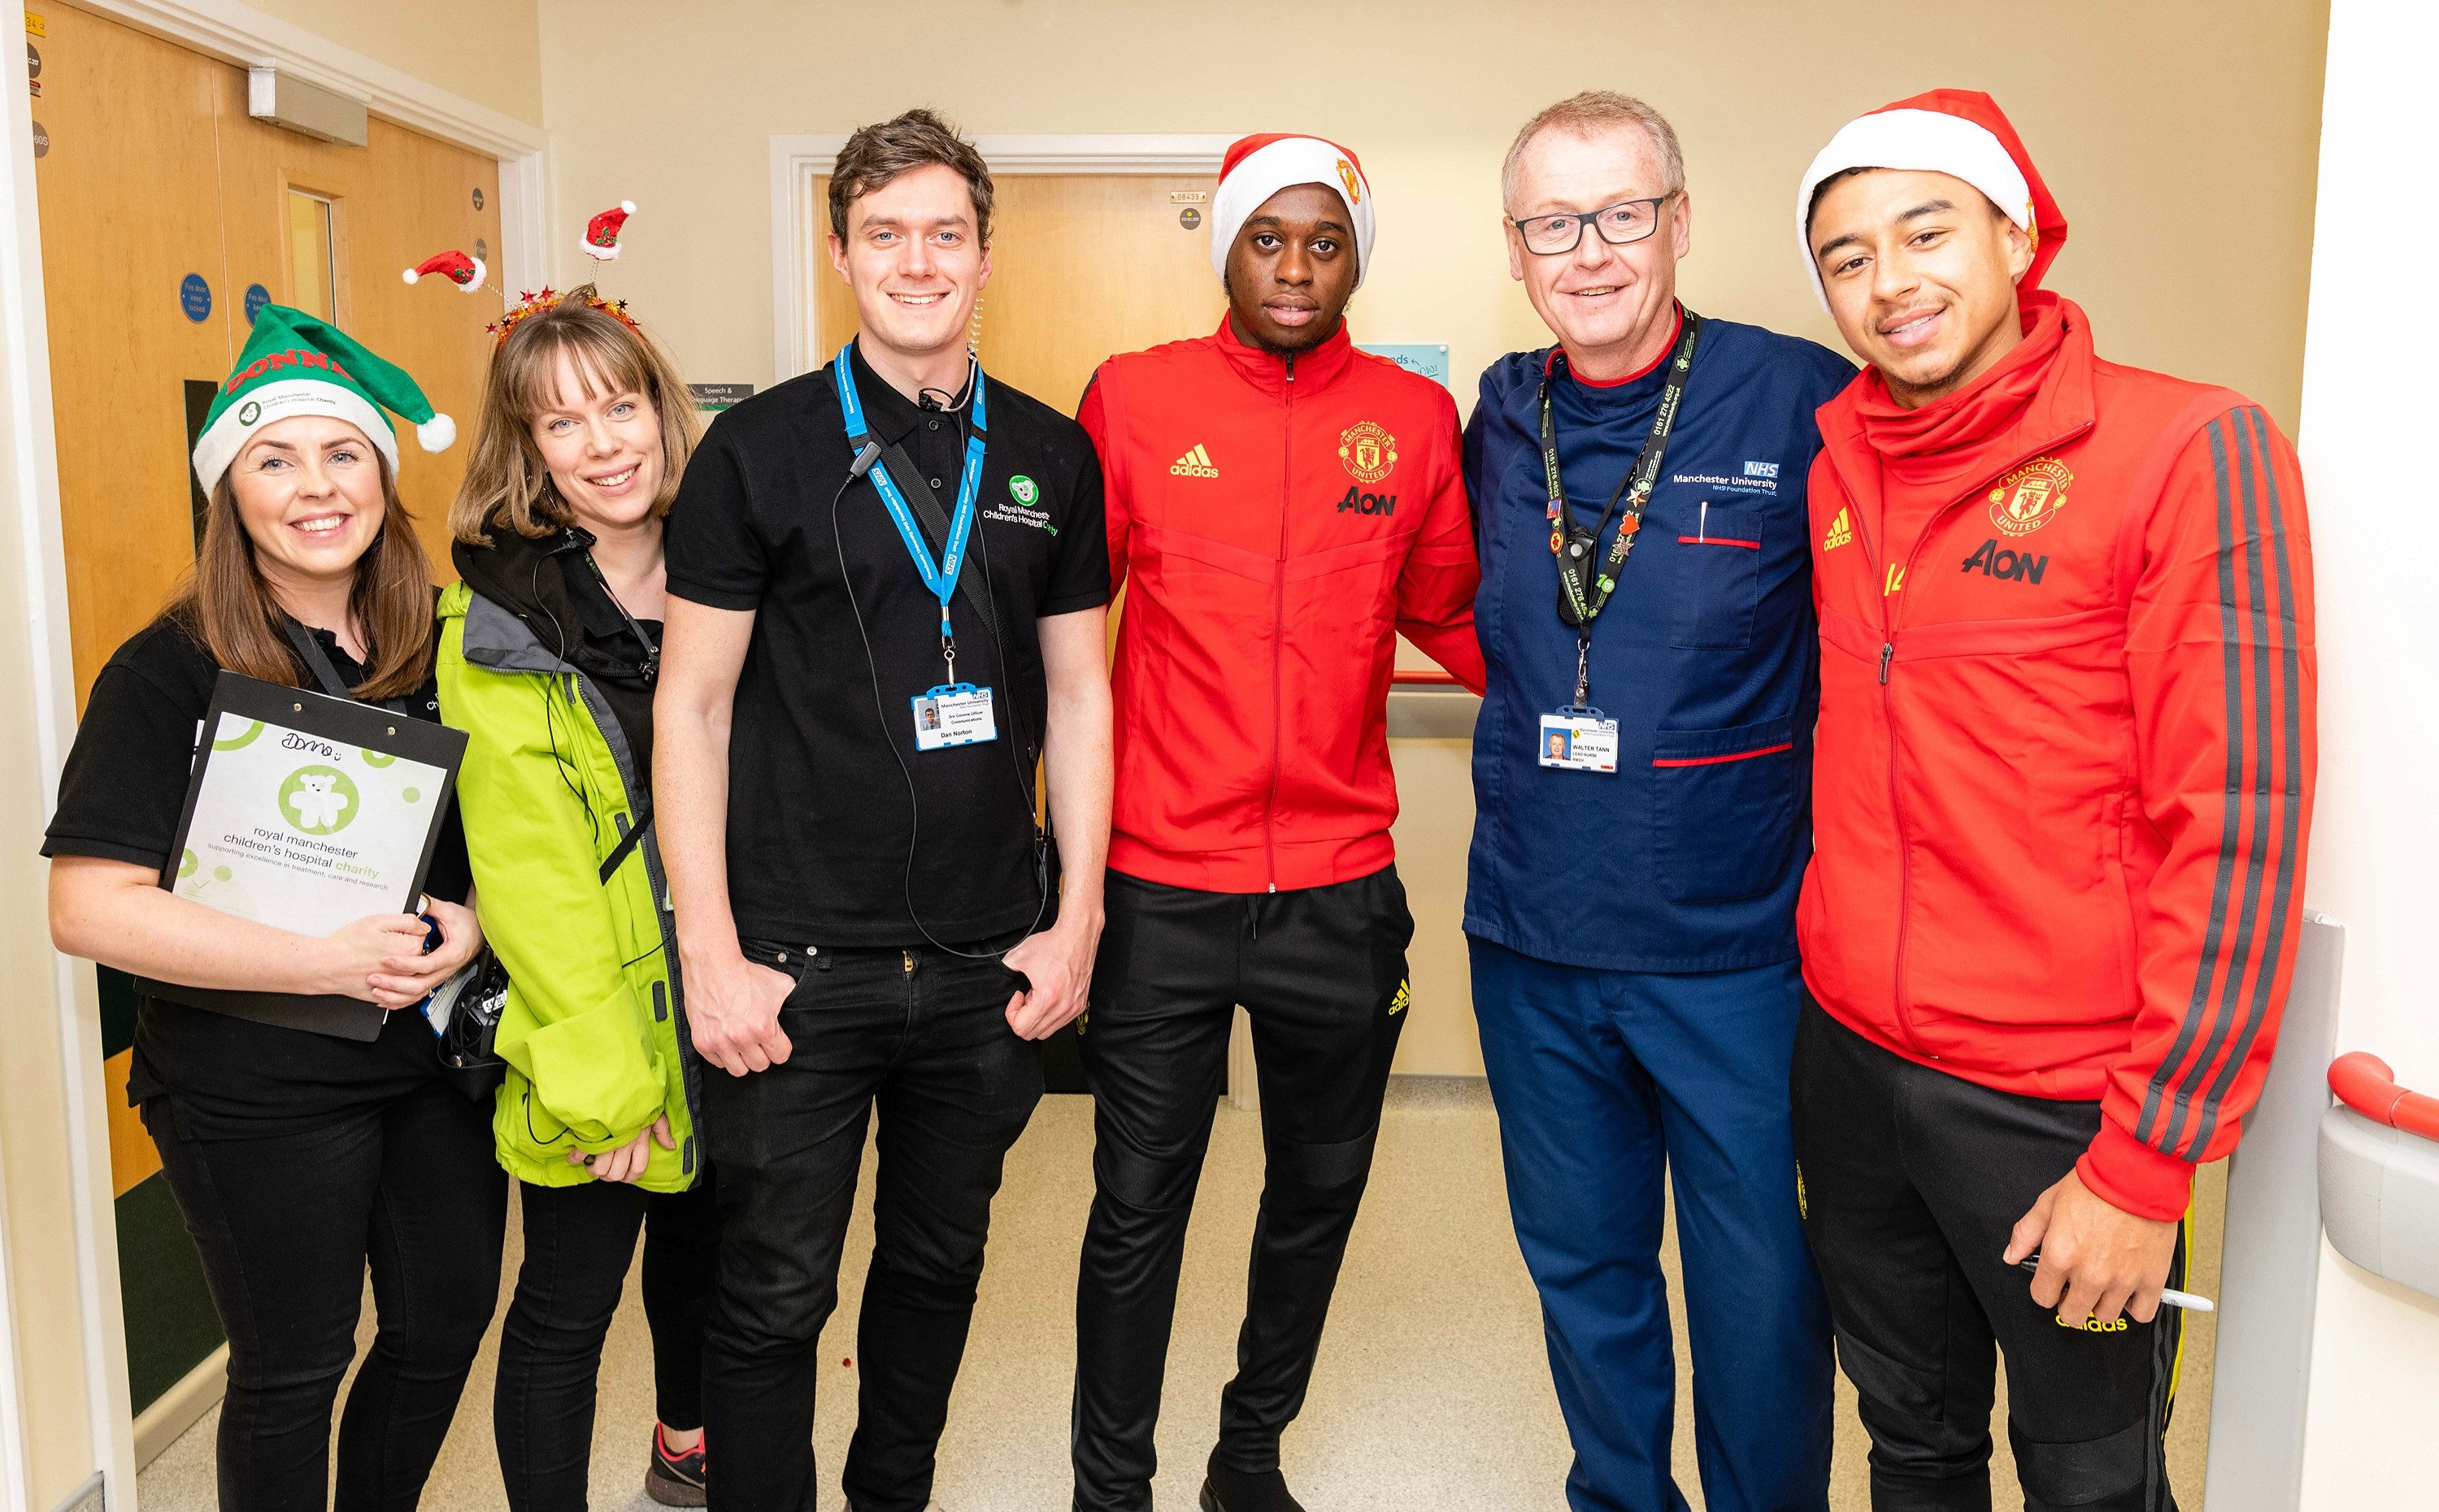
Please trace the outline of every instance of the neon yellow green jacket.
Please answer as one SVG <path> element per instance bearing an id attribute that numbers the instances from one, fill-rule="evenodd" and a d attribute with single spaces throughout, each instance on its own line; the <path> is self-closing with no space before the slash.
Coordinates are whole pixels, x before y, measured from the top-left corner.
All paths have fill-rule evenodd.
<path id="1" fill-rule="evenodd" d="M 598 1153 L 624 1145 L 666 1112 L 677 1148 L 651 1147 L 643 1188 L 666 1193 L 691 1187 L 703 1165 L 694 1118 L 700 1076 L 676 989 L 675 932 L 654 838 L 649 831 L 604 882 L 598 869 L 642 813 L 643 777 L 610 707 L 586 675 L 544 647 L 519 618 L 460 582 L 443 591 L 437 675 L 443 721 L 470 736 L 456 788 L 486 934 L 512 981 L 496 1041 L 509 1072 L 496 1100 L 494 1133 L 500 1164 L 522 1183 L 569 1186 L 592 1178 L 566 1152 Z"/>

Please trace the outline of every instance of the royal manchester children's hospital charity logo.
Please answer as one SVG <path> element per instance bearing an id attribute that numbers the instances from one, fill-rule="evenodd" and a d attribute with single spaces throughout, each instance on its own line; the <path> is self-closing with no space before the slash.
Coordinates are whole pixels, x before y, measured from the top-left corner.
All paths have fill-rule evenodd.
<path id="1" fill-rule="evenodd" d="M 1367 420 L 1357 423 L 1342 433 L 1339 455 L 1347 472 L 1360 483 L 1378 483 L 1389 476 L 1398 459 L 1395 438 L 1379 423 Z"/>
<path id="2" fill-rule="evenodd" d="M 298 832 L 312 836 L 329 835 L 348 827 L 362 807 L 357 787 L 344 773 L 332 767 L 312 764 L 294 771 L 278 789 L 278 805 L 283 820 Z"/>
<path id="3" fill-rule="evenodd" d="M 2064 506 L 2074 474 L 2056 458 L 2039 458 L 2009 473 L 1989 492 L 1989 516 L 1995 527 L 2011 536 L 2025 536 L 2043 527 Z"/>

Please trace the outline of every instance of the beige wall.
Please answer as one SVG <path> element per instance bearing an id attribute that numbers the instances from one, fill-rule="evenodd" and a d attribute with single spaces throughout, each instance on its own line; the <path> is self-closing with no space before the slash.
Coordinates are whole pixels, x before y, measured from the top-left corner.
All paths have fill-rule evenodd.
<path id="1" fill-rule="evenodd" d="M 247 0 L 256 8 L 349 49 L 461 97 L 536 126 L 542 123 L 543 97 L 536 0 Z"/>
<path id="2" fill-rule="evenodd" d="M 1362 155 L 1380 193 L 1381 246 L 1353 315 L 1361 340 L 1450 342 L 1459 400 L 1470 406 L 1475 373 L 1501 351 L 1543 342 L 1530 309 L 1504 276 L 1495 170 L 1514 126 L 1548 99 L 1584 86 L 1639 91 L 1673 116 L 1685 139 L 1697 221 L 1684 291 L 1698 309 L 1835 342 L 1796 264 L 1790 227 L 1793 181 L 1834 127 L 1849 116 L 1935 84 L 1988 88 L 2008 108 L 2068 211 L 2074 235 L 2052 283 L 2088 305 L 2105 354 L 2242 387 L 2291 428 L 2297 404 L 2326 0 L 2056 0 L 2030 27 L 2019 7 L 1935 0 L 1876 0 L 1860 28 L 1850 9 L 1777 0 L 1700 6 L 1629 0 L 1178 4 L 1178 0 L 974 0 L 933 9 L 906 32 L 873 32 L 868 5 L 831 1 L 676 7 L 658 0 L 540 0 L 546 123 L 554 137 L 553 258 L 561 276 L 576 275 L 575 230 L 585 213 L 626 197 L 640 204 L 628 255 L 603 279 L 669 338 L 696 380 L 771 380 L 768 138 L 774 133 L 843 131 L 917 102 L 935 104 L 976 132 L 1319 132 L 1342 138 Z"/>

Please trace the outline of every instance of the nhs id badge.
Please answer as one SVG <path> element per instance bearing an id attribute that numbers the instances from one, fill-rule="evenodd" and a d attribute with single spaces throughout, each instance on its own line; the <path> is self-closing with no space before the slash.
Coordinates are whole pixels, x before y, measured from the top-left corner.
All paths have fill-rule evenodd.
<path id="1" fill-rule="evenodd" d="M 911 700 L 917 750 L 925 752 L 997 739 L 992 689 L 961 683 L 934 688 Z"/>
<path id="2" fill-rule="evenodd" d="M 1542 768 L 1611 774 L 1617 771 L 1618 737 L 1617 721 L 1604 717 L 1598 709 L 1568 709 L 1540 716 L 1539 763 Z"/>

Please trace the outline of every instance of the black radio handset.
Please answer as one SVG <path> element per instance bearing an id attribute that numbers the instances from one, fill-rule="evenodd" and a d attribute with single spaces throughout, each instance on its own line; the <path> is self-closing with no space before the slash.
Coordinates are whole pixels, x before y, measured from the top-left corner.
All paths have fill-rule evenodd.
<path id="1" fill-rule="evenodd" d="M 882 450 L 881 443 L 876 440 L 868 440 L 852 461 L 846 482 L 850 483 L 863 477 L 881 457 Z"/>

